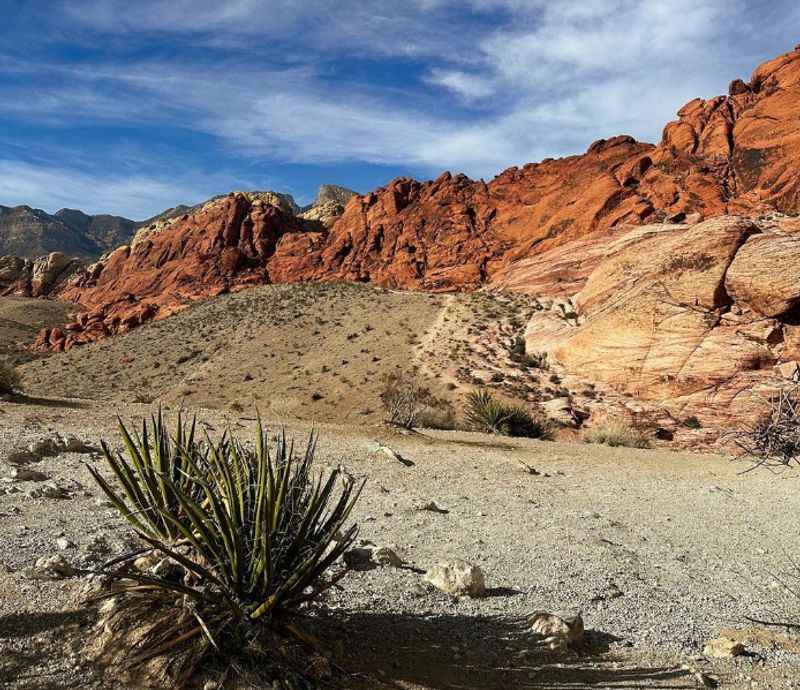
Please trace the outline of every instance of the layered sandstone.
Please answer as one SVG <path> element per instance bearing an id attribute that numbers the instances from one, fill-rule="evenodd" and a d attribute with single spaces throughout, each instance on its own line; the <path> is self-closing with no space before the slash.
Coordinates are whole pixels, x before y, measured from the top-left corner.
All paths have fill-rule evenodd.
<path id="1" fill-rule="evenodd" d="M 771 257 L 773 267 L 789 264 L 796 275 L 797 236 L 794 222 L 754 222 L 739 216 L 723 216 L 694 225 L 653 225 L 634 229 L 606 246 L 608 255 L 591 273 L 583 288 L 571 299 L 569 316 L 564 309 L 543 310 L 527 326 L 527 347 L 530 352 L 547 352 L 551 363 L 564 371 L 665 410 L 679 418 L 694 416 L 713 426 L 740 415 L 749 416 L 764 404 L 759 391 L 793 374 L 798 358 L 797 304 L 800 299 L 800 281 L 790 285 L 791 274 L 779 275 L 760 259 L 762 250 L 789 246 Z"/>

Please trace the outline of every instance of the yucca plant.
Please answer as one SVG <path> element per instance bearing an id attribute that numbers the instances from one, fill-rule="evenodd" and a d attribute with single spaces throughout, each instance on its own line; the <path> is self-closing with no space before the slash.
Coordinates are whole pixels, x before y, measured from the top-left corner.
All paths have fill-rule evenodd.
<path id="1" fill-rule="evenodd" d="M 363 486 L 337 469 L 325 479 L 312 473 L 317 437 L 312 433 L 304 452 L 298 453 L 282 434 L 273 445 L 259 422 L 252 450 L 227 431 L 216 443 L 206 434 L 197 442 L 194 421 L 189 426 L 179 419 L 176 433 L 170 437 L 160 413 L 152 422 L 152 430 L 144 422 L 141 435 L 129 433 L 122 421 L 119 428 L 128 454 L 114 454 L 104 445 L 105 457 L 122 487 L 118 492 L 95 468 L 89 468 L 100 487 L 150 549 L 164 557 L 171 567 L 143 572 L 130 567 L 140 550 L 113 560 L 103 569 L 117 583 L 105 596 L 122 595 L 120 611 L 148 612 L 145 632 L 136 638 L 136 645 L 125 661 L 129 667 L 166 654 L 174 661 L 170 679 L 180 683 L 189 677 L 209 651 L 229 659 L 248 649 L 275 661 L 278 645 L 264 647 L 264 640 L 280 631 L 305 639 L 291 619 L 301 606 L 316 599 L 348 571 L 344 568 L 325 579 L 326 572 L 354 542 L 358 526 L 344 527 Z"/>
<path id="2" fill-rule="evenodd" d="M 464 415 L 467 427 L 473 430 L 487 433 L 536 438 L 541 438 L 548 435 L 547 426 L 524 409 L 518 406 L 506 404 L 499 401 L 487 390 L 482 389 L 469 392 L 467 396 Z"/>
<path id="3" fill-rule="evenodd" d="M 131 524 L 137 533 L 148 538 L 173 543 L 182 537 L 183 531 L 176 526 L 175 520 L 180 518 L 187 527 L 187 516 L 182 510 L 179 493 L 189 494 L 196 501 L 203 493 L 192 470 L 198 468 L 194 458 L 204 454 L 196 438 L 196 419 L 188 427 L 182 416 L 178 416 L 175 434 L 171 437 L 160 408 L 158 414 L 152 415 L 149 426 L 146 419 L 142 421 L 141 434 L 135 430 L 129 431 L 120 419 L 119 430 L 127 457 L 113 453 L 105 442 L 101 440 L 101 448 L 108 464 L 122 487 L 122 491 L 118 494 L 94 467 L 88 466 L 90 473 L 113 504 Z"/>

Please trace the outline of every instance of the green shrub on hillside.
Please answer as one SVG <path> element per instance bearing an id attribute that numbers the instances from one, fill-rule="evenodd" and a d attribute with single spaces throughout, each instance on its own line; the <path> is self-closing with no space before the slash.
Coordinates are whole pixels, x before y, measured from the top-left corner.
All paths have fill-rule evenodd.
<path id="1" fill-rule="evenodd" d="M 512 436 L 535 438 L 541 438 L 547 435 L 547 425 L 541 420 L 534 417 L 526 410 L 519 406 L 507 404 L 499 401 L 488 391 L 482 389 L 470 392 L 467 396 L 464 415 L 467 428 L 475 431 Z"/>

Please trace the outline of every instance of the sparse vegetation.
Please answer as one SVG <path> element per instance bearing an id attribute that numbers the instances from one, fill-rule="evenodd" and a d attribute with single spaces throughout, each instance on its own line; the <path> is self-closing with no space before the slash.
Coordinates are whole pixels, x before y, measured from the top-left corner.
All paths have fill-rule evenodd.
<path id="1" fill-rule="evenodd" d="M 682 424 L 685 428 L 692 429 L 698 429 L 702 428 L 702 424 L 697 417 L 698 416 L 692 415 L 683 420 Z"/>
<path id="2" fill-rule="evenodd" d="M 800 464 L 800 385 L 782 387 L 770 397 L 768 403 L 769 409 L 754 425 L 741 429 L 733 434 L 734 441 L 741 451 L 741 456 L 753 461 L 755 466 L 787 466 L 793 464 Z"/>
<path id="3" fill-rule="evenodd" d="M 20 381 L 18 373 L 12 363 L 8 360 L 0 360 L 0 394 L 9 394 L 19 389 L 20 385 Z"/>
<path id="4" fill-rule="evenodd" d="M 647 448 L 651 445 L 646 433 L 620 420 L 608 420 L 600 425 L 586 431 L 583 436 L 583 440 L 587 443 L 600 444 L 612 447 Z"/>
<path id="5" fill-rule="evenodd" d="M 198 442 L 194 422 L 185 425 L 179 418 L 175 434 L 170 435 L 160 414 L 149 424 L 143 423 L 141 436 L 119 424 L 128 457 L 102 445 L 106 460 L 121 485 L 117 490 L 94 466 L 89 469 L 107 497 L 132 526 L 146 546 L 112 561 L 103 571 L 115 584 L 105 596 L 117 603 L 106 611 L 106 630 L 118 630 L 122 648 L 131 641 L 132 629 L 137 629 L 135 649 L 121 650 L 126 666 L 133 667 L 155 659 L 164 659 L 169 678 L 179 685 L 190 678 L 201 662 L 212 657 L 236 670 L 246 668 L 264 673 L 304 672 L 304 667 L 293 670 L 280 641 L 308 639 L 296 626 L 293 615 L 307 603 L 315 600 L 346 573 L 345 569 L 331 575 L 326 572 L 353 543 L 358 527 L 344 527 L 362 487 L 340 470 L 335 470 L 324 480 L 311 474 L 317 439 L 312 435 L 304 452 L 298 455 L 282 435 L 271 446 L 268 435 L 259 423 L 252 449 L 228 432 L 215 442 L 206 435 Z M 160 566 L 143 571 L 133 562 L 147 552 L 157 556 Z"/>
<path id="6" fill-rule="evenodd" d="M 470 392 L 467 396 L 465 408 L 465 421 L 467 428 L 477 431 L 502 435 L 535 438 L 541 438 L 547 436 L 547 427 L 544 422 L 536 418 L 523 408 L 519 406 L 507 404 L 499 401 L 488 391 L 483 389 Z"/>
<path id="7" fill-rule="evenodd" d="M 380 398 L 386 414 L 386 422 L 409 430 L 423 425 L 432 428 L 453 428 L 455 424 L 455 415 L 451 405 L 447 401 L 437 398 L 428 387 L 420 382 L 415 374 L 403 372 L 393 372 L 384 377 Z"/>

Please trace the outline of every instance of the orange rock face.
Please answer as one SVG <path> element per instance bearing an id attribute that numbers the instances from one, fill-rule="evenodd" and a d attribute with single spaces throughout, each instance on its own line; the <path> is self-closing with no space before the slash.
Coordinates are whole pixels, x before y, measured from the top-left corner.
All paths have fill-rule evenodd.
<path id="1" fill-rule="evenodd" d="M 111 253 L 58 292 L 60 297 L 81 303 L 89 310 L 62 332 L 41 334 L 38 347 L 60 349 L 128 329 L 148 319 L 159 318 L 184 307 L 190 301 L 259 282 L 350 280 L 432 291 L 471 290 L 485 284 L 554 296 L 577 293 L 602 258 L 603 246 L 631 226 L 668 222 L 692 224 L 729 213 L 753 218 L 770 211 L 800 214 L 800 48 L 756 68 L 750 82 L 733 81 L 727 96 L 691 101 L 678 112 L 679 119 L 666 125 L 659 145 L 644 144 L 624 135 L 593 143 L 585 154 L 508 169 L 487 183 L 445 173 L 429 183 L 402 178 L 369 194 L 351 199 L 337 221 L 326 216 L 324 222 L 299 218 L 279 204 L 239 193 L 211 202 L 202 209 Z M 794 296 L 775 297 L 780 304 L 753 302 L 753 309 L 773 310 Z M 562 246 L 561 261 L 544 263 L 539 258 Z M 750 288 L 740 284 L 731 288 L 741 294 Z M 745 263 L 735 275 L 746 276 Z"/>

